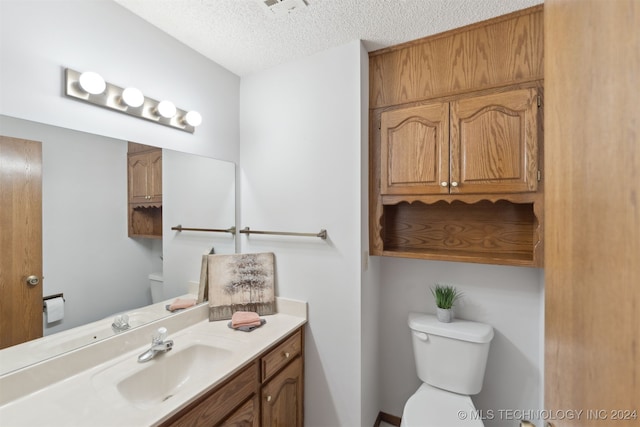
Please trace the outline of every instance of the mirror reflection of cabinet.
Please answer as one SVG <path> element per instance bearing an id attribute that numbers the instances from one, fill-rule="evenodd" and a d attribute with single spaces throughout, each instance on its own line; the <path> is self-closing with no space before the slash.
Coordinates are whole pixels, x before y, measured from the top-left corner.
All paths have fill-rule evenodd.
<path id="1" fill-rule="evenodd" d="M 129 237 L 141 237 L 162 238 L 162 149 L 155 147 L 129 142 L 128 147 L 128 219 Z"/>

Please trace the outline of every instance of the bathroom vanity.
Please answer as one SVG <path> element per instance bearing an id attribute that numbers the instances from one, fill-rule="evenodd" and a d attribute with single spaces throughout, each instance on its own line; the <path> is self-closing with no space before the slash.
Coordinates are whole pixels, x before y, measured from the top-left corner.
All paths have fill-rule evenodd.
<path id="1" fill-rule="evenodd" d="M 227 326 L 228 321 L 209 322 L 206 304 L 112 337 L 91 345 L 0 376 L 0 422 L 4 425 L 24 426 L 37 425 L 88 425 L 101 426 L 124 425 L 189 426 L 246 423 L 253 425 L 274 425 L 275 421 L 294 426 L 303 426 L 304 348 L 304 325 L 307 320 L 307 303 L 277 298 L 277 314 L 262 317 L 267 321 L 265 325 L 249 333 L 233 330 Z M 142 364 L 137 361 L 137 356 L 149 348 L 152 334 L 161 326 L 170 331 L 167 338 L 175 341 L 172 350 Z"/>
<path id="2" fill-rule="evenodd" d="M 303 426 L 303 329 L 300 328 L 276 344 L 261 356 L 255 359 L 229 380 L 213 388 L 201 397 L 195 400 L 182 410 L 159 424 L 162 426 L 198 426 L 247 424 L 255 426 L 269 426 L 274 425 Z"/>

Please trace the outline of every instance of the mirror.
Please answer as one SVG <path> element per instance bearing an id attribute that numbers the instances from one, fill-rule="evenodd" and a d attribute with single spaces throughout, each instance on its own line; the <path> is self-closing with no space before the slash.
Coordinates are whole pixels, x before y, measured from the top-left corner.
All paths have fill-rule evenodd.
<path id="1" fill-rule="evenodd" d="M 48 325 L 46 314 L 44 321 L 45 338 L 31 342 L 49 341 L 47 347 L 69 350 L 86 344 L 82 325 L 107 322 L 111 324 L 116 313 L 129 313 L 134 327 L 170 314 L 165 307 L 167 301 L 196 290 L 199 280 L 202 255 L 214 248 L 215 253 L 235 253 L 235 236 L 224 232 L 176 231 L 171 228 L 180 225 L 188 228 L 227 229 L 235 225 L 235 165 L 229 162 L 163 149 L 162 160 L 162 239 L 128 237 L 127 158 L 128 142 L 0 115 L 0 131 L 3 135 L 42 142 L 43 276 L 43 296 L 64 293 L 64 319 Z M 0 362 L 0 374 L 58 354 L 50 349 L 38 356 L 40 348 L 33 348 L 28 351 L 38 360 L 25 359 L 20 367 Z M 161 278 L 159 301 L 152 301 L 150 275 Z M 51 344 L 58 333 L 72 338 L 65 348 Z M 103 332 L 90 334 L 93 341 L 112 336 L 114 332 L 109 328 Z"/>

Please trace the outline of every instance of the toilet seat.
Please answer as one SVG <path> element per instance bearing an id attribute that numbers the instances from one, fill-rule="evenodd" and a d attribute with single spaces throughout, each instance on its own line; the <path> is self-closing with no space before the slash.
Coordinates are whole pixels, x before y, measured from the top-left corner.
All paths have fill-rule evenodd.
<path id="1" fill-rule="evenodd" d="M 433 387 L 423 383 L 413 395 L 408 400 L 405 405 L 401 421 L 401 427 L 484 427 L 483 422 L 478 418 L 476 410 L 472 401 L 469 396 L 457 394 Z"/>

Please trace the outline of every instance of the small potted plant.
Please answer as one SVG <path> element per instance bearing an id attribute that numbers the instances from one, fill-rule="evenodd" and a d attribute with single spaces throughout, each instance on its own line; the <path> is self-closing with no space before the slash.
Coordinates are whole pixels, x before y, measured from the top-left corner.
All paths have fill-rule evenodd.
<path id="1" fill-rule="evenodd" d="M 430 289 L 435 299 L 437 310 L 437 317 L 440 322 L 449 323 L 453 320 L 454 315 L 453 312 L 453 306 L 462 294 L 456 290 L 453 286 L 447 286 L 436 284 L 435 287 Z"/>

